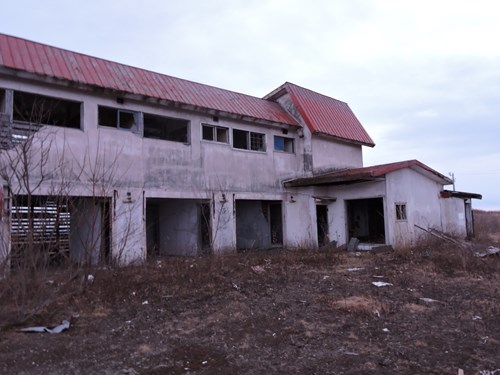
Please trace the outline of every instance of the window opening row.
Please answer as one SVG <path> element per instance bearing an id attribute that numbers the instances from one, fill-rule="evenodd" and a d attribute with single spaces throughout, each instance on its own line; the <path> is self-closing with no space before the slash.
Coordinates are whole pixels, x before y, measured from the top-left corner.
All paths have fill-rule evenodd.
<path id="1" fill-rule="evenodd" d="M 13 121 L 41 125 L 51 125 L 78 129 L 81 128 L 81 102 L 51 97 L 19 91 L 14 91 L 13 106 Z M 158 139 L 185 143 L 189 142 L 189 120 L 167 117 L 147 113 L 143 113 L 143 136 L 147 138 Z M 139 112 L 98 105 L 98 124 L 102 126 L 120 129 L 138 133 L 140 129 L 139 124 Z M 237 129 L 232 129 L 232 135 L 233 147 L 237 149 L 266 152 L 265 134 Z M 229 144 L 229 128 L 206 124 L 202 124 L 202 140 Z M 274 151 L 294 153 L 294 141 L 292 137 L 274 136 Z M 4 106 L 5 96 L 5 91 L 0 89 L 0 109 Z"/>
<path id="2" fill-rule="evenodd" d="M 233 147 L 239 149 L 266 152 L 265 134 L 256 132 L 252 132 L 238 129 L 233 129 L 232 132 Z M 202 124 L 202 139 L 208 141 L 224 143 L 229 144 L 229 128 L 206 124 Z M 274 150 L 277 151 L 292 153 L 294 152 L 294 142 L 293 138 L 278 136 L 274 136 Z"/>

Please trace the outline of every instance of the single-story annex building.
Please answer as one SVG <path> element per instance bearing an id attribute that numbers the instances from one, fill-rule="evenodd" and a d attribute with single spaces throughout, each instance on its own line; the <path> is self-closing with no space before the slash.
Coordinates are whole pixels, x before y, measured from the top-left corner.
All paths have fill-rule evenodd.
<path id="1" fill-rule="evenodd" d="M 445 190 L 452 180 L 417 160 L 363 167 L 362 147 L 374 147 L 374 142 L 346 103 L 287 82 L 262 98 L 255 97 L 173 77 L 6 35 L 0 33 L 0 176 L 3 183 L 0 261 L 6 263 L 20 256 L 26 244 L 46 247 L 77 262 L 99 263 L 112 261 L 124 264 L 143 260 L 151 256 L 217 254 L 245 249 L 318 247 L 333 242 L 342 246 L 355 237 L 363 243 L 407 246 L 427 234 L 415 227 L 432 228 L 461 237 L 473 236 L 471 200 L 481 195 Z"/>

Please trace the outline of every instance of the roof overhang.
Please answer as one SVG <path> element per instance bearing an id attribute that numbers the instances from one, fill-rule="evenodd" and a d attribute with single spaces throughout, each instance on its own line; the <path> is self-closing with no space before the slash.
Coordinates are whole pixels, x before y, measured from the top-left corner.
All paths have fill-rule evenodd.
<path id="1" fill-rule="evenodd" d="M 322 175 L 300 178 L 286 181 L 282 182 L 285 187 L 297 187 L 331 185 L 348 185 L 362 183 L 367 182 L 382 181 L 386 178 L 382 177 L 372 177 L 365 175 L 356 175 L 345 177 L 326 176 Z"/>
<path id="2" fill-rule="evenodd" d="M 441 197 L 444 198 L 450 198 L 471 199 L 477 199 L 481 200 L 482 199 L 482 195 L 481 194 L 466 192 L 454 191 L 444 190 L 440 192 Z"/>
<path id="3" fill-rule="evenodd" d="M 365 146 L 372 147 L 372 149 L 375 145 L 375 143 L 370 143 L 362 142 L 351 139 L 335 136 L 321 132 L 316 131 L 311 134 L 314 136 L 318 136 L 327 139 L 331 139 L 347 143 Z"/>
<path id="4" fill-rule="evenodd" d="M 320 186 L 323 185 L 346 185 L 367 182 L 380 181 L 384 180 L 386 175 L 393 172 L 407 168 L 412 170 L 442 185 L 452 184 L 452 180 L 417 160 L 408 160 L 406 161 L 391 163 L 359 168 L 346 169 L 320 173 L 316 175 L 298 178 L 284 181 L 283 186 L 288 187 Z"/>

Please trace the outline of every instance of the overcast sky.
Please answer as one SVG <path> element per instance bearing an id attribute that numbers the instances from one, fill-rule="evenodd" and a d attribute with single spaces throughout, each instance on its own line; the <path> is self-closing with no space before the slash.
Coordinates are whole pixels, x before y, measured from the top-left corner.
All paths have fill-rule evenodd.
<path id="1" fill-rule="evenodd" d="M 81 2 L 53 0 L 1 0 L 0 32 L 210 85 L 261 97 L 287 81 L 347 102 L 376 143 L 375 148 L 364 148 L 364 164 L 369 165 L 409 159 L 418 159 L 444 174 L 455 173 L 457 190 L 483 194 L 483 200 L 472 202 L 475 208 L 500 210 L 500 87 L 500 1 L 476 1 L 329 0 L 226 0 L 141 0 L 86 0 Z"/>

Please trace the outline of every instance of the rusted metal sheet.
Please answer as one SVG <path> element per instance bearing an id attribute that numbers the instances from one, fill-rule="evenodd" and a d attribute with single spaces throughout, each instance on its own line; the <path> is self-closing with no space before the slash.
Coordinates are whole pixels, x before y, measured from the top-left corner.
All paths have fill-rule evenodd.
<path id="1" fill-rule="evenodd" d="M 179 104 L 183 104 L 205 109 L 277 123 L 299 126 L 296 120 L 283 109 L 277 103 L 259 98 L 185 80 L 77 53 L 7 35 L 0 33 L 0 65 L 12 69 L 28 72 L 33 74 L 115 90 L 121 92 L 134 94 L 168 101 Z"/>
<path id="2" fill-rule="evenodd" d="M 433 169 L 417 160 L 409 160 L 405 161 L 391 163 L 359 168 L 348 169 L 319 174 L 312 177 L 307 177 L 290 180 L 283 184 L 288 187 L 308 186 L 319 185 L 339 185 L 344 184 L 378 180 L 382 179 L 386 174 L 406 168 L 411 168 L 422 172 L 432 176 L 444 184 L 450 184 L 452 180 Z"/>
<path id="3" fill-rule="evenodd" d="M 272 100 L 283 95 L 284 93 L 288 93 L 293 103 L 306 124 L 313 133 L 322 134 L 357 143 L 374 147 L 374 142 L 346 103 L 287 82 L 283 85 L 265 97 Z"/>

